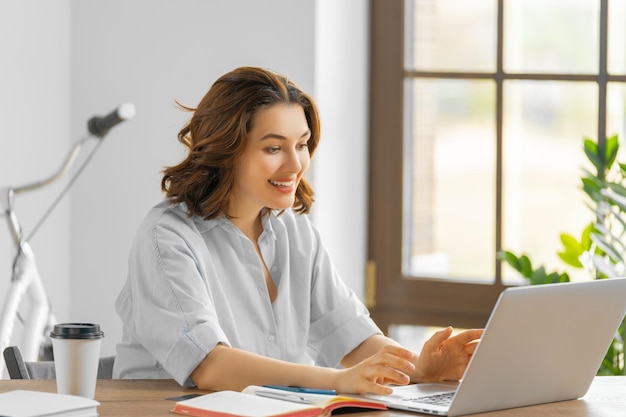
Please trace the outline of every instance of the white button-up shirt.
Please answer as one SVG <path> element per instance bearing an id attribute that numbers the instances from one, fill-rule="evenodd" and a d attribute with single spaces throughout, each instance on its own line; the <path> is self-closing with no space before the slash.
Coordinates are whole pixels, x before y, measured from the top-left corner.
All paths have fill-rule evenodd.
<path id="1" fill-rule="evenodd" d="M 381 332 L 369 316 L 368 311 L 337 274 L 315 228 L 306 217 L 287 210 L 278 217 L 275 211 L 263 217 L 263 232 L 257 241 L 264 261 L 277 287 L 278 293 L 275 303 L 270 302 L 261 262 L 251 241 L 225 217 L 207 221 L 195 216 L 189 218 L 184 204 L 171 205 L 166 200 L 151 210 L 140 226 L 130 253 L 128 278 L 116 302 L 116 309 L 123 323 L 123 338 L 117 347 L 113 378 L 172 378 L 184 386 L 194 385 L 189 375 L 211 350 L 219 343 L 281 360 L 335 367 L 343 357 L 370 336 Z"/>

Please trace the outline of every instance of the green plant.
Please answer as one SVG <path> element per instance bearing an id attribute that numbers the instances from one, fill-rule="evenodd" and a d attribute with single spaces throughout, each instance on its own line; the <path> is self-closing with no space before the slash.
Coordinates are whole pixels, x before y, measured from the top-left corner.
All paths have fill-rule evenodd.
<path id="1" fill-rule="evenodd" d="M 579 239 L 567 233 L 561 233 L 560 238 L 563 248 L 557 255 L 567 265 L 574 268 L 582 268 L 594 279 L 603 279 L 625 275 L 626 265 L 624 258 L 626 251 L 625 235 L 626 231 L 626 164 L 616 162 L 620 144 L 618 135 L 610 136 L 602 145 L 588 138 L 584 139 L 584 153 L 593 166 L 592 170 L 584 169 L 581 177 L 582 189 L 587 198 L 586 204 L 594 213 L 593 219 L 583 230 Z M 518 255 L 506 250 L 500 250 L 497 257 L 517 271 L 533 285 L 571 281 L 567 272 L 548 272 L 543 265 L 535 268 L 528 256 L 524 254 Z M 624 340 L 626 340 L 626 317 L 622 322 L 598 372 L 598 375 L 626 375 L 624 363 Z"/>

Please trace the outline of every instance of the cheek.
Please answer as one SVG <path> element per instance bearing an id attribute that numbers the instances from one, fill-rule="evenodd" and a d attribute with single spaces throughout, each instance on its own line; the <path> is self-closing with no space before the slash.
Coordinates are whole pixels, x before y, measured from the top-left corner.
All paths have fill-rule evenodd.
<path id="1" fill-rule="evenodd" d="M 276 162 L 271 159 L 273 158 L 261 157 L 262 158 L 253 159 L 246 161 L 246 167 L 247 175 L 251 178 L 256 178 L 256 179 L 270 175 L 276 170 Z"/>

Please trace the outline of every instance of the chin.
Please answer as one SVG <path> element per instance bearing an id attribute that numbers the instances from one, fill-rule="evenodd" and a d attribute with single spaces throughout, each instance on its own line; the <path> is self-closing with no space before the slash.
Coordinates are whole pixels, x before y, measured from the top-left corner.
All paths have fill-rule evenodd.
<path id="1" fill-rule="evenodd" d="M 281 202 L 277 202 L 269 205 L 266 207 L 272 210 L 285 210 L 291 208 L 293 205 L 295 200 L 290 200 L 292 201 Z"/>

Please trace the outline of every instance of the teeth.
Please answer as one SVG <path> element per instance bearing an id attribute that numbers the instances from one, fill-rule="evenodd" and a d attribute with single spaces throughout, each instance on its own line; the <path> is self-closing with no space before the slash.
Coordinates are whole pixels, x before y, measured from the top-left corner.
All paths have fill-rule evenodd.
<path id="1" fill-rule="evenodd" d="M 273 185 L 281 187 L 286 187 L 291 186 L 295 183 L 293 181 L 285 182 L 280 182 L 272 180 L 269 180 L 269 182 Z"/>

